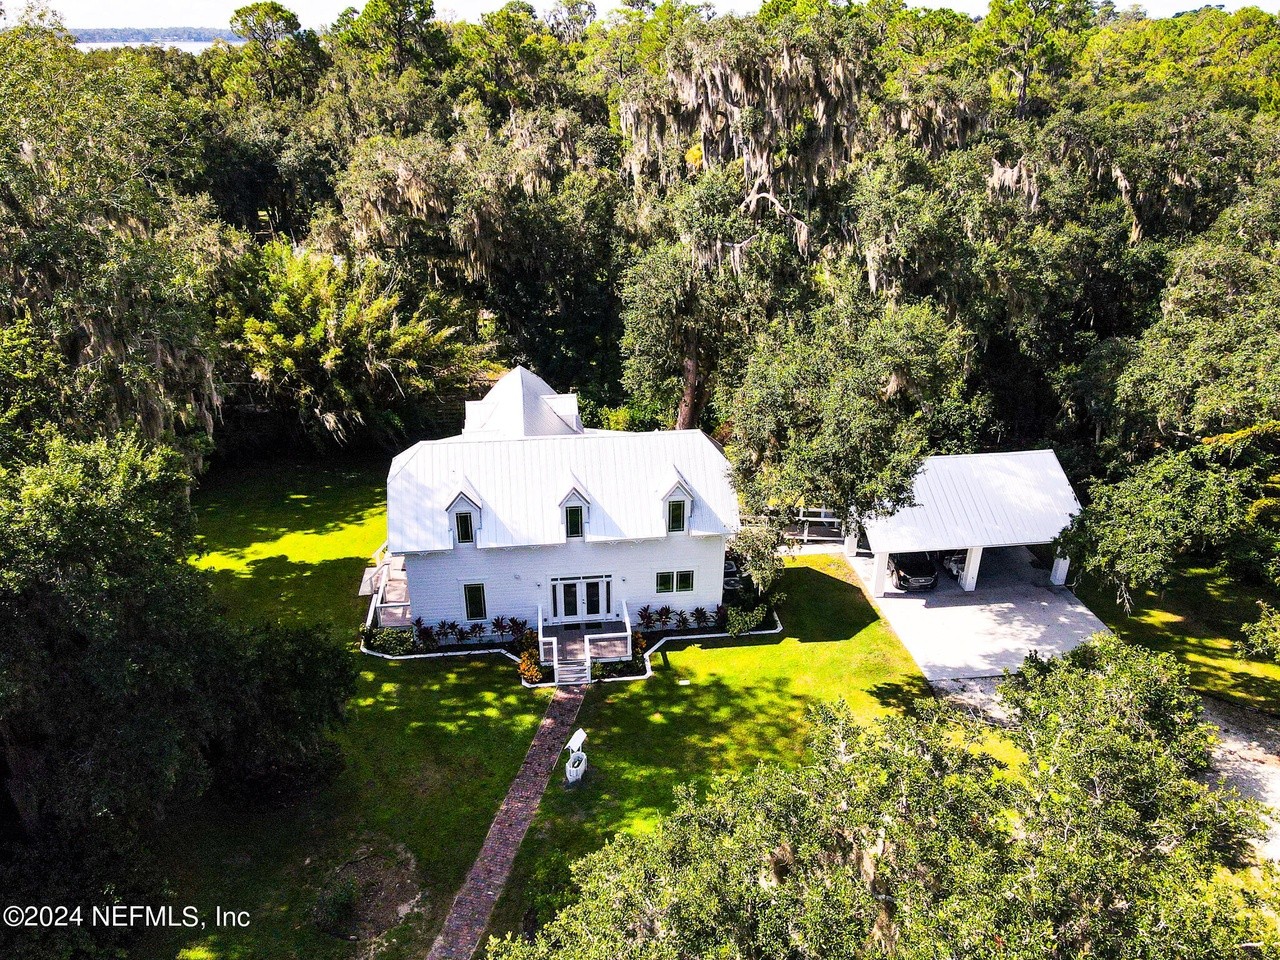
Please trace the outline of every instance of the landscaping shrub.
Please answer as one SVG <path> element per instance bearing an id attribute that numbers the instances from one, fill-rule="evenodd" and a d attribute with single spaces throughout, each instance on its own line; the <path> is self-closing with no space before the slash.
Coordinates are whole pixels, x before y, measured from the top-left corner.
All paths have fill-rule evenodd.
<path id="1" fill-rule="evenodd" d="M 1242 637 L 1238 644 L 1242 652 L 1249 657 L 1270 659 L 1280 661 L 1280 612 L 1266 603 L 1260 603 L 1261 617 L 1257 622 L 1243 625 Z"/>
<path id="2" fill-rule="evenodd" d="M 521 654 L 518 669 L 521 679 L 528 683 L 535 684 L 543 682 L 546 678 L 545 671 L 540 662 L 537 649 L 528 649 Z"/>
<path id="3" fill-rule="evenodd" d="M 366 648 L 374 652 L 392 656 L 404 656 L 414 653 L 416 642 L 415 631 L 389 628 L 374 628 L 363 633 L 363 637 Z"/>
<path id="4" fill-rule="evenodd" d="M 766 613 L 765 604 L 744 610 L 732 607 L 727 610 L 726 629 L 730 637 L 737 637 L 756 629 L 763 623 Z"/>
<path id="5" fill-rule="evenodd" d="M 646 630 L 650 630 L 654 628 L 656 624 L 656 618 L 653 610 L 650 605 L 643 605 L 637 612 L 637 619 L 642 629 Z"/>
<path id="6" fill-rule="evenodd" d="M 512 652 L 518 656 L 522 656 L 528 652 L 538 653 L 538 636 L 535 630 L 525 629 L 517 634 L 513 634 L 513 638 L 509 645 Z"/>
<path id="7" fill-rule="evenodd" d="M 440 643 L 434 628 L 426 624 L 420 617 L 414 620 L 415 634 L 415 642 L 416 652 L 427 653 L 438 650 Z"/>

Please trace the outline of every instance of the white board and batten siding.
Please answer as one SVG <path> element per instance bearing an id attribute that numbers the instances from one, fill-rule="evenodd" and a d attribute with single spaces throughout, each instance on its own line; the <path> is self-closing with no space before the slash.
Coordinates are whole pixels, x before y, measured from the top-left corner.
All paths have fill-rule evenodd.
<path id="1" fill-rule="evenodd" d="M 659 540 L 606 543 L 571 543 L 554 546 L 471 549 L 407 555 L 405 565 L 410 597 L 431 599 L 424 617 L 430 624 L 444 619 L 467 623 L 463 591 L 464 584 L 484 583 L 487 618 L 516 616 L 535 624 L 539 605 L 548 619 L 552 611 L 551 578 L 606 576 L 612 577 L 613 618 L 620 618 L 622 600 L 628 603 L 634 623 L 637 609 L 647 604 L 656 609 L 664 605 L 689 612 L 700 606 L 712 611 L 722 599 L 724 538 L 683 536 L 678 542 Z M 673 573 L 684 570 L 694 571 L 692 592 L 656 593 L 657 573 Z"/>

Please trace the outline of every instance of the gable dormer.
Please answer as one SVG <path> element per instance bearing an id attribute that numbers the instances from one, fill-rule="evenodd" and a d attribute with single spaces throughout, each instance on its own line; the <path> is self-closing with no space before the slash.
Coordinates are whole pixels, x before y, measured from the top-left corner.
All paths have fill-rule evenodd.
<path id="1" fill-rule="evenodd" d="M 468 483 L 455 496 L 446 509 L 453 546 L 470 546 L 475 544 L 482 524 L 483 514 L 480 498 Z"/>
<path id="2" fill-rule="evenodd" d="M 568 480 L 567 491 L 559 503 L 561 526 L 566 540 L 585 539 L 590 517 L 591 500 L 580 481 L 570 472 Z"/>
<path id="3" fill-rule="evenodd" d="M 662 514 L 667 536 L 688 533 L 694 506 L 694 499 L 691 487 L 678 470 L 673 467 L 669 478 L 671 483 L 665 485 L 661 493 Z"/>

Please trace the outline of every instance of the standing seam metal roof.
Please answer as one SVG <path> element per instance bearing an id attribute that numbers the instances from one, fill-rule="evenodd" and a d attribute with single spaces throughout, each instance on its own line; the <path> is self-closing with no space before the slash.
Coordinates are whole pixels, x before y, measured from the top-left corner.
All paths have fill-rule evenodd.
<path id="1" fill-rule="evenodd" d="M 875 552 L 906 552 L 1048 543 L 1058 536 L 1081 506 L 1053 450 L 1029 451 L 926 457 L 914 483 L 913 504 L 891 515 L 863 521 L 869 544 Z"/>
<path id="2" fill-rule="evenodd" d="M 388 544 L 393 554 L 448 549 L 453 546 L 446 506 L 464 488 L 476 490 L 484 505 L 477 522 L 476 543 L 481 548 L 548 544 L 564 542 L 560 504 L 565 496 L 566 471 L 575 476 L 589 501 L 585 540 L 592 541 L 666 537 L 666 520 L 660 493 L 675 468 L 694 497 L 688 525 L 690 535 L 730 535 L 739 525 L 737 497 L 730 481 L 728 462 L 717 445 L 698 430 L 646 433 L 587 431 L 580 434 L 503 440 L 460 437 L 419 443 L 394 459 L 388 482 Z"/>

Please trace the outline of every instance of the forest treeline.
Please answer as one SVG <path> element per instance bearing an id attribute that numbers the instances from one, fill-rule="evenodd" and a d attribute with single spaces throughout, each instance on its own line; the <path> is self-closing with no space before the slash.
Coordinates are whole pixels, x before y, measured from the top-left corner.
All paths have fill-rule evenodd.
<path id="1" fill-rule="evenodd" d="M 0 648 L 0 809 L 8 888 L 32 890 L 38 862 L 76 864 L 75 883 L 121 888 L 134 844 L 170 798 L 246 777 L 226 763 L 242 699 L 261 720 L 253 774 L 315 764 L 350 677 L 328 660 L 305 691 L 279 662 L 276 701 L 238 666 L 303 641 L 230 632 L 185 562 L 191 543 L 181 489 L 213 460 L 404 443 L 457 429 L 460 401 L 502 366 L 524 362 L 560 390 L 577 390 L 588 423 L 620 429 L 701 426 L 726 444 L 747 509 L 777 516 L 802 503 L 863 513 L 900 503 L 924 454 L 1053 445 L 1087 501 L 1065 544 L 1085 573 L 1114 582 L 1118 598 L 1165 581 L 1176 557 L 1198 551 L 1259 581 L 1280 577 L 1280 120 L 1280 19 L 1263 11 L 1203 9 L 1163 20 L 1085 0 L 995 0 L 983 19 L 885 1 L 768 0 L 754 17 L 717 16 L 706 5 L 635 0 L 601 20 L 587 0 L 562 0 L 544 16 L 516 1 L 474 23 L 438 21 L 430 0 L 372 0 L 316 32 L 275 1 L 241 7 L 228 25 L 245 43 L 216 43 L 198 56 L 159 47 L 85 52 L 49 13 L 13 15 L 0 40 L 0 634 L 29 640 Z M 1280 653 L 1280 617 L 1267 607 L 1248 637 L 1257 656 Z M 173 632 L 175 596 L 212 626 L 190 639 Z M 164 763 L 138 750 L 150 722 L 165 729 Z M 130 682 L 137 650 L 165 651 Z M 230 642 L 246 650 L 242 659 L 212 656 Z M 195 671 L 206 654 L 226 669 Z M 84 819 L 89 800 L 111 816 Z"/>
<path id="2" fill-rule="evenodd" d="M 997 0 L 983 19 L 886 0 L 845 6 L 810 0 L 770 0 L 755 17 L 715 16 L 706 5 L 638 0 L 601 20 L 587 0 L 561 2 L 544 17 L 517 1 L 472 23 L 437 21 L 430 0 L 374 0 L 317 33 L 277 2 L 248 4 L 229 23 L 245 44 L 217 43 L 199 56 L 154 47 L 80 53 L 54 19 L 33 13 L 0 34 L 0 385 L 0 449 L 15 456 L 43 422 L 89 436 L 125 429 L 177 446 L 190 458 L 271 454 L 298 445 L 397 445 L 456 427 L 458 401 L 497 365 L 525 362 L 561 390 L 578 390 L 590 423 L 621 428 L 702 426 L 728 444 L 748 506 L 763 513 L 815 502 L 860 513 L 899 502 L 923 454 L 1053 444 L 1091 500 L 1072 547 L 1085 568 L 1115 581 L 1119 595 L 1159 582 L 1170 558 L 1190 549 L 1230 552 L 1258 575 L 1274 575 L 1275 427 L 1280 398 L 1277 174 L 1280 22 L 1260 10 L 1201 9 L 1164 20 L 1081 0 Z M 1156 488 L 1166 501 L 1158 519 L 1146 509 Z"/>

